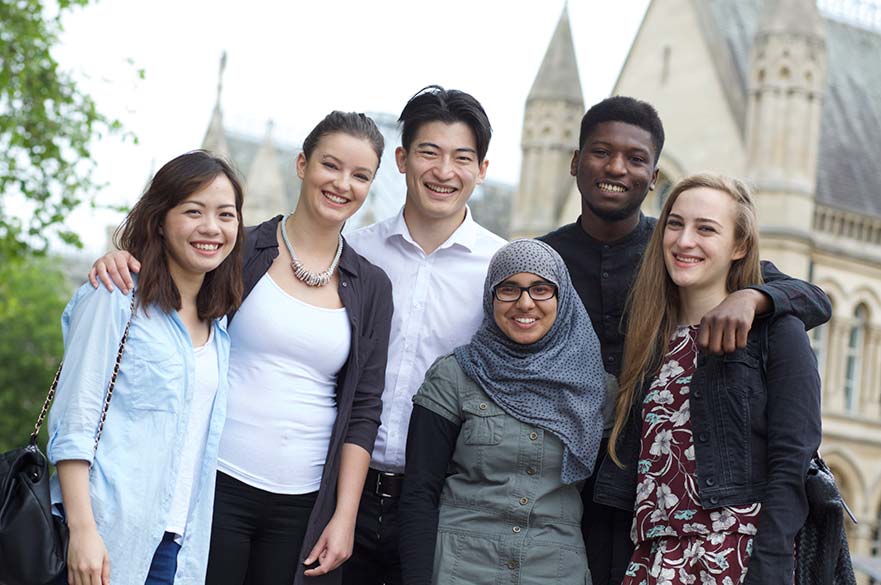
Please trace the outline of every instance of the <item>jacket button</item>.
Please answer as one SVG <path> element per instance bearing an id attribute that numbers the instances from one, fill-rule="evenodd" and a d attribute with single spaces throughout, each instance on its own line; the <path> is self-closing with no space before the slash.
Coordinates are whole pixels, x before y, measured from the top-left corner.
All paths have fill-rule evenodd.
<path id="1" fill-rule="evenodd" d="M 702 392 L 699 390 L 695 390 L 693 393 L 693 397 L 697 399 L 700 399 L 702 395 Z"/>
<path id="2" fill-rule="evenodd" d="M 534 441 L 537 440 L 538 436 L 538 434 L 534 431 L 529 434 L 529 439 Z"/>
<path id="3" fill-rule="evenodd" d="M 707 486 L 711 486 L 715 485 L 715 482 L 713 478 L 708 478 L 705 483 L 706 483 Z"/>
<path id="4" fill-rule="evenodd" d="M 719 500 L 718 499 L 718 498 L 714 496 L 710 498 L 710 503 L 713 505 L 717 505 Z"/>
<path id="5" fill-rule="evenodd" d="M 535 469 L 531 467 L 527 467 L 526 470 L 527 475 L 533 476 L 536 472 L 536 470 Z"/>
<path id="6" fill-rule="evenodd" d="M 487 408 L 487 404 L 485 403 L 480 403 L 479 405 L 479 409 L 482 410 L 486 410 Z"/>
<path id="7" fill-rule="evenodd" d="M 348 284 L 347 281 L 343 281 L 341 284 L 343 287 L 347 287 Z"/>
<path id="8" fill-rule="evenodd" d="M 520 505 L 524 505 L 528 504 L 529 501 L 527 497 L 522 497 L 519 501 Z"/>
<path id="9" fill-rule="evenodd" d="M 516 534 L 518 534 L 521 532 L 521 528 L 519 526 L 515 526 L 512 528 L 512 532 Z"/>
<path id="10" fill-rule="evenodd" d="M 509 569 L 513 570 L 517 568 L 518 566 L 518 561 L 514 559 L 512 559 L 508 561 L 507 566 Z"/>
<path id="11" fill-rule="evenodd" d="M 699 441 L 704 443 L 707 442 L 708 438 L 706 433 L 700 433 L 699 436 Z"/>

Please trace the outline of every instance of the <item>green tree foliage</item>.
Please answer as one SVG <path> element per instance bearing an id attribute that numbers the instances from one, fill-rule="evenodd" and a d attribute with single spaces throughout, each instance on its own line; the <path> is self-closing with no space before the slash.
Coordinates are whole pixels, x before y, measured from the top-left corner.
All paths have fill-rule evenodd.
<path id="1" fill-rule="evenodd" d="M 60 318 L 71 291 L 56 263 L 50 258 L 31 255 L 14 261 L 0 262 L 0 356 L 0 452 L 25 444 L 63 353 Z M 44 430 L 40 442 L 45 445 L 46 435 Z"/>
<path id="2" fill-rule="evenodd" d="M 94 194 L 96 187 L 92 179 L 93 164 L 90 159 L 90 140 L 98 133 L 119 129 L 119 123 L 108 119 L 99 113 L 92 99 L 81 91 L 68 73 L 61 70 L 51 52 L 61 31 L 61 17 L 73 7 L 86 5 L 89 0 L 0 0 L 0 262 L 34 251 L 41 254 L 45 252 L 49 239 L 55 236 L 71 244 L 80 245 L 78 236 L 64 225 L 69 212 L 81 203 L 84 196 Z"/>

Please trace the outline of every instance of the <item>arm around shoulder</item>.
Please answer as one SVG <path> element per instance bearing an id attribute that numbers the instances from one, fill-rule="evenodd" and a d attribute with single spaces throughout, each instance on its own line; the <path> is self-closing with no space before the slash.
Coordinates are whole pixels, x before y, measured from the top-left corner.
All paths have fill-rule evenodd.
<path id="1" fill-rule="evenodd" d="M 779 271 L 773 263 L 763 260 L 762 265 L 763 277 L 765 281 L 763 285 L 751 287 L 765 294 L 771 299 L 772 305 L 771 311 L 773 317 L 789 314 L 793 315 L 803 322 L 805 329 L 809 330 L 825 323 L 831 318 L 831 303 L 828 297 L 822 289 L 808 282 L 793 278 Z"/>

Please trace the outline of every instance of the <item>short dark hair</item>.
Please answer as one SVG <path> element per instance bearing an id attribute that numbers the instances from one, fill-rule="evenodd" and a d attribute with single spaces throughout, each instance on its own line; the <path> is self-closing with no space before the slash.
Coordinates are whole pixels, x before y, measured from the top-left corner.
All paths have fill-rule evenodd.
<path id="1" fill-rule="evenodd" d="M 582 118 L 579 139 L 579 149 L 583 149 L 586 139 L 599 123 L 617 121 L 637 126 L 647 131 L 651 135 L 655 151 L 655 165 L 658 161 L 664 144 L 665 136 L 663 125 L 655 108 L 649 103 L 625 96 L 613 96 L 602 101 L 591 107 Z"/>
<path id="2" fill-rule="evenodd" d="M 384 147 L 384 138 L 374 121 L 368 116 L 362 113 L 337 111 L 335 110 L 323 118 L 312 130 L 303 141 L 302 148 L 304 156 L 308 160 L 320 140 L 324 136 L 337 133 L 342 133 L 369 141 L 378 159 L 377 169 L 381 160 Z"/>
<path id="3" fill-rule="evenodd" d="M 217 268 L 207 273 L 197 296 L 198 317 L 203 320 L 219 318 L 236 309 L 241 302 L 243 291 L 242 252 L 244 241 L 244 232 L 242 219 L 243 191 L 240 180 L 230 164 L 223 159 L 204 150 L 196 150 L 181 155 L 164 164 L 150 182 L 146 190 L 114 234 L 114 242 L 118 248 L 128 251 L 142 262 L 138 282 L 138 306 L 145 307 L 155 303 L 164 313 L 182 309 L 180 294 L 168 270 L 165 243 L 161 230 L 167 212 L 191 195 L 206 187 L 218 176 L 225 175 L 233 187 L 238 221 L 236 241 L 232 251 Z"/>
<path id="4" fill-rule="evenodd" d="M 431 85 L 422 89 L 410 98 L 402 111 L 398 120 L 402 127 L 402 147 L 408 151 L 416 134 L 423 124 L 438 121 L 448 124 L 459 122 L 466 124 L 475 134 L 478 162 L 482 163 L 487 153 L 492 133 L 492 129 L 487 115 L 481 104 L 471 95 L 459 90 L 449 90 L 437 85 Z"/>

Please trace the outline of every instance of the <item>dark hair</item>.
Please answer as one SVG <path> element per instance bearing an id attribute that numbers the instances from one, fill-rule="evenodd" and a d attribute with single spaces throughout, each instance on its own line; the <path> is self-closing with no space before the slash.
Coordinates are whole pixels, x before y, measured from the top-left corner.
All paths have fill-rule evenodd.
<path id="1" fill-rule="evenodd" d="M 665 141 L 663 125 L 655 108 L 649 103 L 625 96 L 613 96 L 602 101 L 591 107 L 582 118 L 579 139 L 579 149 L 583 149 L 586 139 L 599 123 L 614 121 L 630 124 L 644 129 L 651 135 L 655 151 L 655 165 L 658 161 Z"/>
<path id="2" fill-rule="evenodd" d="M 165 241 L 160 231 L 167 212 L 191 195 L 201 190 L 222 174 L 228 178 L 235 193 L 235 203 L 238 220 L 236 241 L 232 251 L 217 268 L 207 273 L 197 296 L 197 308 L 199 319 L 206 320 L 221 317 L 238 308 L 243 294 L 242 250 L 245 239 L 242 218 L 243 192 L 240 180 L 228 162 L 204 150 L 195 150 L 179 156 L 166 163 L 154 176 L 146 190 L 114 234 L 114 242 L 118 248 L 128 251 L 141 261 L 138 291 L 138 305 L 144 308 L 154 303 L 164 312 L 181 309 L 180 293 L 167 267 Z"/>
<path id="3" fill-rule="evenodd" d="M 330 113 L 316 125 L 303 142 L 302 149 L 304 156 L 308 160 L 321 138 L 326 135 L 338 133 L 343 133 L 358 138 L 369 140 L 378 160 L 377 169 L 381 160 L 384 147 L 384 140 L 383 136 L 373 120 L 363 113 L 335 111 Z"/>
<path id="4" fill-rule="evenodd" d="M 487 152 L 492 134 L 492 129 L 487 114 L 479 102 L 470 94 L 457 90 L 447 90 L 437 85 L 430 85 L 417 92 L 407 103 L 401 113 L 398 121 L 402 126 L 402 145 L 405 150 L 409 150 L 411 143 L 422 124 L 438 121 L 448 124 L 461 122 L 469 126 L 475 134 L 478 162 L 482 163 Z"/>

